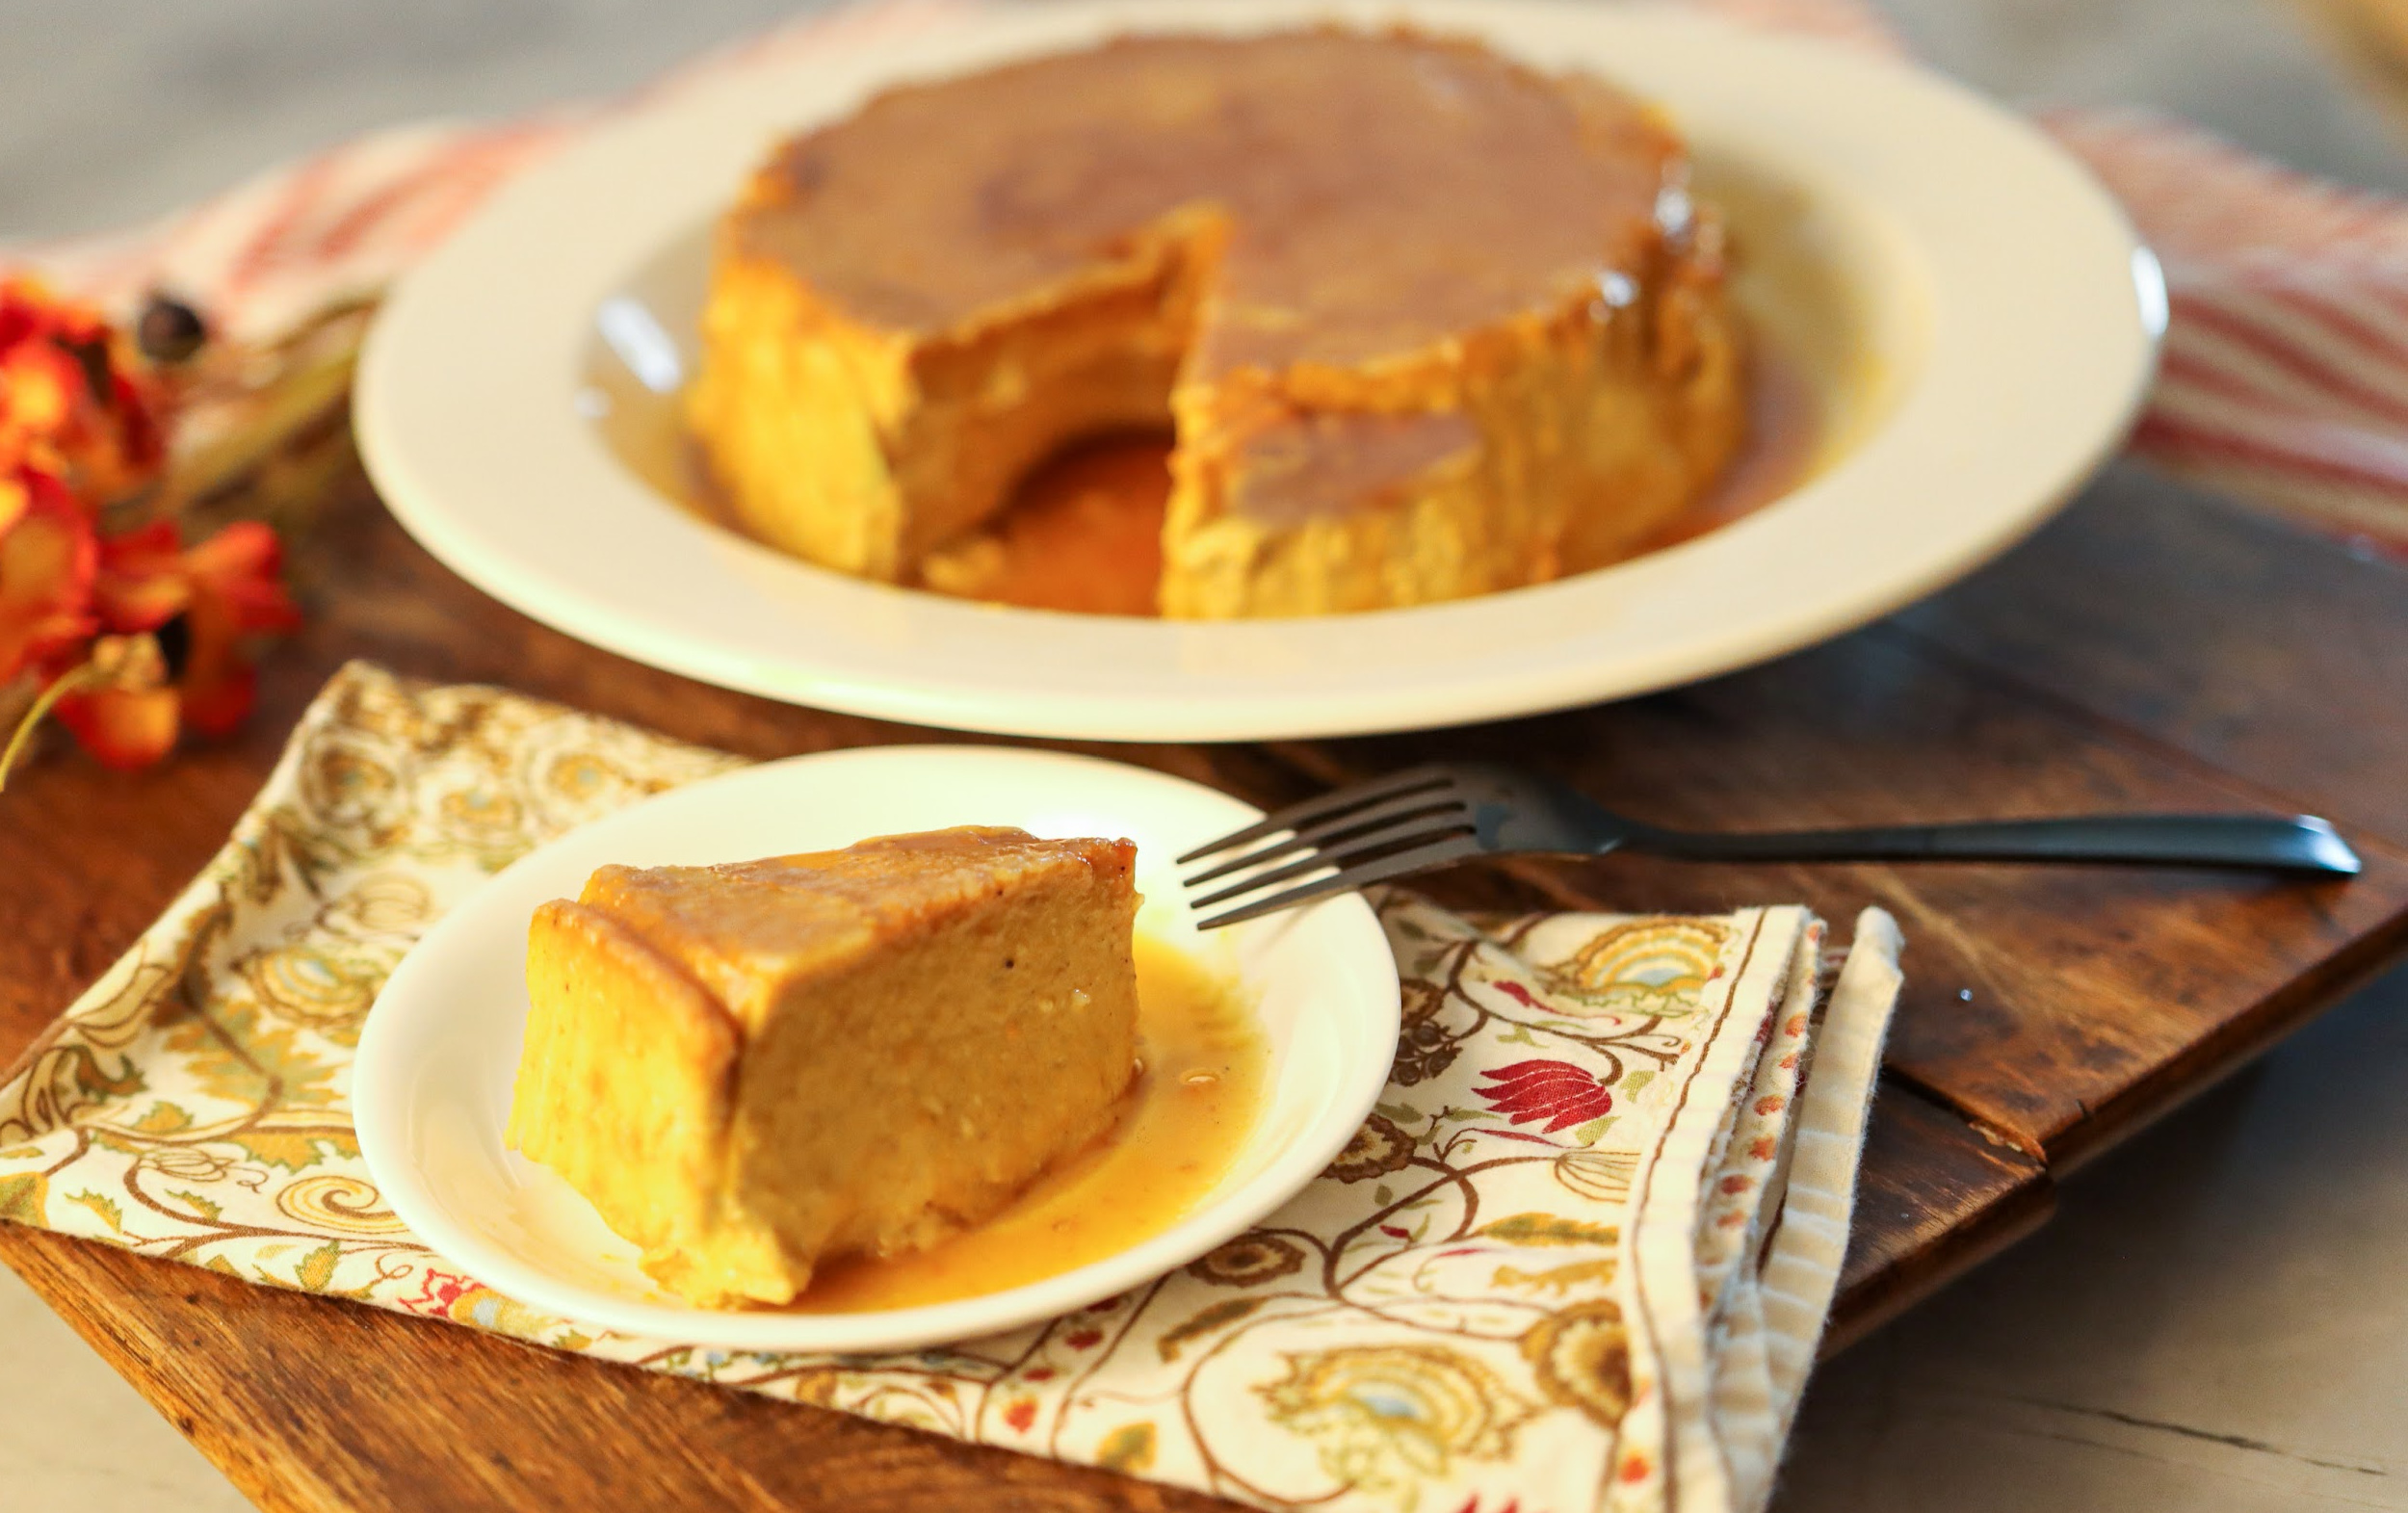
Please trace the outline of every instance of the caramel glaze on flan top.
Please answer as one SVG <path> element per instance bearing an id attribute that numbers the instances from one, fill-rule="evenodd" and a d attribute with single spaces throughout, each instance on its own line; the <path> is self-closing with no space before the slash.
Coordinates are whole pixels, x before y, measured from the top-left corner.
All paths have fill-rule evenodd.
<path id="1" fill-rule="evenodd" d="M 1176 427 L 1159 608 L 1173 617 L 1279 616 L 1416 604 L 1540 582 L 1624 557 L 1692 500 L 1731 455 L 1742 422 L 1741 368 L 1714 224 L 1688 202 L 1683 144 L 1654 112 L 1600 81 L 1537 73 L 1466 41 L 1326 29 L 1243 39 L 1137 38 L 878 95 L 850 118 L 791 141 L 756 174 L 722 225 L 690 418 L 716 482 L 749 530 L 809 561 L 873 578 L 905 582 L 975 560 L 979 535 L 1030 467 L 1072 438 L 1117 428 Z"/>

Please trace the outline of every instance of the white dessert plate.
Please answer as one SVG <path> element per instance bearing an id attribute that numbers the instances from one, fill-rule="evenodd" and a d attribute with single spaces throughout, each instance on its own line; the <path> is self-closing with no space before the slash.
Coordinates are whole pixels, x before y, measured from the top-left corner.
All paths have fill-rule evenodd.
<path id="1" fill-rule="evenodd" d="M 1668 10 L 1529 0 L 1066 0 L 996 12 L 913 37 L 747 65 L 634 112 L 516 181 L 400 285 L 372 331 L 357 383 L 356 432 L 381 495 L 419 541 L 484 591 L 592 644 L 689 676 L 789 701 L 926 724 L 1034 736 L 1139 740 L 1291 739 L 1467 722 L 1635 694 L 1743 666 L 1857 626 L 1950 583 L 2018 540 L 2064 501 L 2120 439 L 2151 378 L 2164 312 L 2161 280 L 2121 212 L 2083 169 L 2029 125 L 1938 77 L 1840 49 Z M 876 90 L 1143 29 L 1256 31 L 1331 16 L 1470 35 L 1545 68 L 1585 68 L 1665 105 L 1694 147 L 1700 188 L 1735 227 L 1741 304 L 1761 337 L 1803 373 L 1824 412 L 1813 469 L 1777 503 L 1686 544 L 1557 584 L 1432 607 L 1308 620 L 1201 624 L 1098 618 L 982 606 L 816 570 L 720 529 L 672 503 L 676 388 L 690 370 L 712 222 L 777 137 L 844 115 Z"/>
<path id="2" fill-rule="evenodd" d="M 390 1209 L 428 1245 L 477 1279 L 521 1301 L 584 1323 L 667 1341 L 751 1350 L 880 1351 L 984 1336 L 1092 1303 L 1174 1269 L 1255 1223 L 1303 1187 L 1334 1159 L 1369 1113 L 1387 1077 L 1399 1030 L 1399 988 L 1393 958 L 1369 905 L 1352 896 L 1203 938 L 1193 928 L 1170 863 L 1182 851 L 1260 817 L 1245 804 L 1188 781 L 1098 760 L 1027 751 L 945 746 L 856 749 L 770 763 L 677 790 L 579 829 L 513 864 L 451 911 L 405 959 L 374 1004 L 357 1053 L 353 1102 L 362 1153 Z M 635 1265 L 635 1254 L 563 1181 L 504 1147 L 503 1138 L 529 1003 L 524 986 L 527 921 L 541 900 L 576 895 L 595 866 L 712 863 L 839 847 L 870 836 L 966 824 L 1016 824 L 1041 836 L 1124 836 L 1138 842 L 1142 930 L 1237 979 L 1251 1000 L 1270 1055 L 1261 1113 L 1224 1176 L 1179 1222 L 1112 1256 L 1010 1291 L 933 1305 L 861 1314 L 704 1310 L 662 1291 Z"/>

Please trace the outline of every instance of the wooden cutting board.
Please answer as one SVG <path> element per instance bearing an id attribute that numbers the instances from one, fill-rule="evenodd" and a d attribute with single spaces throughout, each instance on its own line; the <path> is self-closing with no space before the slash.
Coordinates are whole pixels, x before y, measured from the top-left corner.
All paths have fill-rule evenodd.
<path id="1" fill-rule="evenodd" d="M 1946 594 L 1863 632 L 1755 670 L 1627 703 L 1436 734 L 1246 746 L 1084 746 L 1275 803 L 1342 778 L 1436 756 L 1507 756 L 1562 772 L 1615 808 L 1671 824 L 1786 826 L 2099 810 L 2287 809 L 2325 814 L 2362 849 L 2368 872 L 2345 885 L 2103 869 L 1688 867 L 1632 858 L 1463 872 L 1436 890 L 1464 900 L 1697 911 L 1804 900 L 1843 929 L 1864 903 L 1887 906 L 1906 929 L 1908 983 L 1871 1127 L 1859 1214 L 1832 1339 L 1843 1344 L 2046 1219 L 2055 1175 L 2102 1151 L 2296 1027 L 2399 953 L 2408 923 L 2408 574 L 2136 472 L 2116 472 L 2008 560 Z M 1207 1508 L 1215 1500 L 644 1372 L 557 1356 L 457 1327 L 247 1286 L 198 1269 L 0 1225 L 4 1258 L 253 1499 L 269 1510 L 794 1509 Z M 261 712 L 239 738 L 129 779 L 62 750 L 24 773 L 0 801 L 0 1057 L 9 1058 L 127 946 L 220 845 L 317 686 L 351 656 L 432 680 L 495 682 L 758 758 L 866 743 L 965 738 L 772 704 L 649 670 L 566 639 L 481 596 L 419 551 L 353 478 L 297 553 L 309 627 L 266 664 Z"/>

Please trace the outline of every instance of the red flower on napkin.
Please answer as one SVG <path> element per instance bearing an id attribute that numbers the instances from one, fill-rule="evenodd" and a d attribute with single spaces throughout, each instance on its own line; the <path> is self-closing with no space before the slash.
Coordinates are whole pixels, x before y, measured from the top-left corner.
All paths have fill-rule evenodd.
<path id="1" fill-rule="evenodd" d="M 1544 1133 L 1554 1134 L 1608 1114 L 1614 1105 L 1611 1095 L 1590 1073 L 1569 1062 L 1538 1059 L 1519 1062 L 1486 1073 L 1487 1083 L 1474 1090 L 1516 1126 L 1545 1120 Z"/>

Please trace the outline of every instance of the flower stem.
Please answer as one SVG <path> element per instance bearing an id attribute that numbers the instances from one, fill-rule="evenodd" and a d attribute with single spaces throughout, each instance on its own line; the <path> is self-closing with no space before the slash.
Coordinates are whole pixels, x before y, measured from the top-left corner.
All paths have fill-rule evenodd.
<path id="1" fill-rule="evenodd" d="M 94 669 L 94 663 L 88 661 L 58 678 L 38 695 L 16 726 L 4 748 L 0 748 L 0 792 L 4 792 L 8 781 L 35 730 L 61 699 L 89 682 Z"/>

